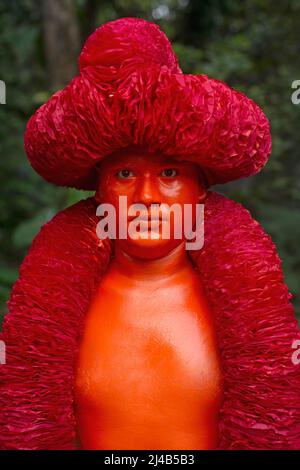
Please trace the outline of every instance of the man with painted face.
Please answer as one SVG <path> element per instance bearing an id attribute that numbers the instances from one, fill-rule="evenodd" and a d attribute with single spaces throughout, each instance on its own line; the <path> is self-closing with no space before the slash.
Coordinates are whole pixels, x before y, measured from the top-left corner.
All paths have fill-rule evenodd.
<path id="1" fill-rule="evenodd" d="M 157 26 L 140 19 L 125 18 L 101 26 L 87 41 L 79 60 L 80 74 L 64 89 L 54 95 L 29 121 L 25 136 L 25 148 L 32 166 L 46 179 L 57 184 L 96 191 L 95 196 L 66 209 L 42 228 L 21 268 L 20 278 L 14 286 L 2 334 L 7 350 L 7 364 L 1 367 L 0 448 L 12 449 L 300 449 L 300 369 L 292 360 L 292 346 L 299 333 L 288 290 L 283 279 L 280 259 L 270 238 L 242 206 L 208 189 L 210 185 L 248 176 L 259 171 L 267 161 L 271 146 L 269 124 L 264 114 L 254 102 L 221 82 L 202 75 L 183 75 L 167 39 Z M 144 204 L 146 218 L 152 216 L 153 207 L 204 203 L 204 247 L 187 251 L 184 237 L 174 238 L 175 218 L 170 218 L 170 238 L 162 237 L 162 221 L 154 228 L 146 221 L 136 237 L 97 238 L 98 204 L 112 204 L 118 215 L 131 222 L 132 214 L 119 208 L 120 196 L 127 197 L 128 206 Z"/>
<path id="2" fill-rule="evenodd" d="M 221 367 L 212 318 L 201 283 L 201 278 L 192 265 L 185 247 L 185 239 L 173 239 L 175 217 L 170 217 L 170 237 L 163 240 L 161 224 L 157 230 L 159 237 L 143 237 L 145 231 L 150 232 L 152 228 L 148 222 L 137 238 L 115 239 L 114 257 L 89 310 L 79 356 L 79 365 L 77 377 L 77 400 L 80 438 L 83 448 L 98 449 L 207 449 L 216 447 L 218 434 L 218 414 L 221 401 Z M 200 183 L 199 169 L 194 163 L 180 162 L 161 155 L 150 155 L 145 152 L 129 150 L 104 161 L 101 166 L 96 195 L 98 202 L 110 203 L 117 208 L 117 220 L 119 220 L 119 195 L 126 196 L 128 205 L 143 204 L 150 219 L 151 209 L 155 204 L 179 204 L 183 212 L 184 204 L 190 204 L 195 208 L 196 204 L 204 201 L 206 192 Z"/>

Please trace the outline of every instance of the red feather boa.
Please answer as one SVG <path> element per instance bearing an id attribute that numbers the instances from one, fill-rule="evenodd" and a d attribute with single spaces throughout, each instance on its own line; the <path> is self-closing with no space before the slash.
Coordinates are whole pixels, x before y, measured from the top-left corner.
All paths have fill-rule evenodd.
<path id="1" fill-rule="evenodd" d="M 288 290 L 283 280 L 281 263 L 271 239 L 242 206 L 215 193 L 210 193 L 205 206 L 205 243 L 203 249 L 189 253 L 202 276 L 208 299 L 214 312 L 224 373 L 224 401 L 220 414 L 220 449 L 300 449 L 300 368 L 291 362 L 293 340 L 300 337 Z M 73 407 L 73 395 L 75 363 L 84 323 L 84 318 L 94 292 L 109 263 L 111 254 L 109 241 L 100 242 L 96 235 L 95 200 L 87 199 L 60 213 L 41 230 L 22 266 L 9 303 L 9 312 L 5 318 L 2 336 L 7 346 L 7 364 L 0 366 L 1 380 L 0 407 L 0 448 L 5 449 L 76 449 L 76 425 Z"/>

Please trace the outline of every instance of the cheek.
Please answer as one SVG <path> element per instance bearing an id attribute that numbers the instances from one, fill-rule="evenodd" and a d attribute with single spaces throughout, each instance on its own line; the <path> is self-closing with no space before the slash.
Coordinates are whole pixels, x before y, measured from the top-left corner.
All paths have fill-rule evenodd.
<path id="1" fill-rule="evenodd" d="M 97 203 L 100 204 L 104 203 L 107 204 L 111 204 L 115 209 L 115 214 L 116 230 L 119 234 L 119 223 L 120 217 L 123 221 L 127 220 L 128 207 L 130 204 L 131 197 L 130 195 L 132 191 L 128 185 L 118 182 L 111 176 L 102 176 L 99 180 L 97 190 L 95 196 Z M 126 202 L 119 197 L 122 196 L 126 196 L 127 198 Z"/>
<path id="2" fill-rule="evenodd" d="M 97 190 L 95 195 L 97 202 L 102 203 L 108 203 L 112 204 L 117 207 L 119 199 L 119 194 L 123 194 L 121 190 L 115 180 L 111 175 L 102 175 L 98 182 Z"/>
<path id="3" fill-rule="evenodd" d="M 185 230 L 190 231 L 195 227 L 197 215 L 197 204 L 203 204 L 206 196 L 206 191 L 200 186 L 198 181 L 187 179 L 171 189 L 170 187 L 165 193 L 164 202 L 168 203 L 170 206 L 174 204 L 179 205 L 181 209 L 181 217 L 176 217 L 172 211 L 170 218 L 171 233 L 173 234 L 175 229 L 179 230 L 179 226 L 181 226 L 181 233 L 184 234 Z"/>
<path id="4" fill-rule="evenodd" d="M 115 202 L 119 200 L 119 196 L 127 196 L 128 201 L 132 200 L 132 196 L 134 191 L 134 182 L 118 180 L 115 175 L 109 174 L 110 175 L 102 174 L 98 181 L 96 193 L 97 199 L 102 202 Z"/>
<path id="5" fill-rule="evenodd" d="M 194 205 L 202 201 L 206 193 L 204 189 L 200 186 L 198 182 L 188 179 L 185 181 L 177 182 L 173 185 L 168 187 L 162 187 L 161 190 L 162 198 L 163 202 L 167 203 L 171 205 L 175 203 L 182 205 L 186 204 L 190 204 Z"/>

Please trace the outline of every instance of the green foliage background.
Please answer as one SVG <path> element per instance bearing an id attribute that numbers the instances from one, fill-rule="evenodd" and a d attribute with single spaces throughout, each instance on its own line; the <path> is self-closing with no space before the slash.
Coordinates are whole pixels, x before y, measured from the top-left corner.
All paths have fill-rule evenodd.
<path id="1" fill-rule="evenodd" d="M 300 107 L 291 103 L 291 82 L 300 78 L 300 54 L 299 32 L 300 4 L 299 0 L 283 0 L 276 2 L 269 0 L 206 0 L 118 0 L 93 2 L 96 13 L 91 24 L 87 24 L 86 12 L 87 0 L 75 0 L 77 17 L 80 26 L 83 42 L 90 30 L 106 21 L 125 16 L 138 16 L 157 22 L 171 39 L 183 70 L 189 73 L 205 73 L 212 77 L 224 80 L 233 87 L 245 93 L 259 104 L 270 119 L 273 139 L 273 149 L 271 159 L 263 171 L 257 176 L 226 185 L 215 189 L 244 204 L 274 239 L 282 259 L 286 280 L 294 297 L 294 304 L 298 313 L 300 304 L 300 210 L 300 134 L 299 129 Z M 0 264 L 0 305 L 3 312 L 13 283 L 17 277 L 19 266 L 40 226 L 47 221 L 59 210 L 82 198 L 83 192 L 55 187 L 41 180 L 28 165 L 23 148 L 23 133 L 27 121 L 36 108 L 46 101 L 54 90 L 50 90 L 47 81 L 40 2 L 32 0 L 0 0 L 0 79 L 7 83 L 7 105 L 0 105 L 0 241 L 1 245 Z"/>

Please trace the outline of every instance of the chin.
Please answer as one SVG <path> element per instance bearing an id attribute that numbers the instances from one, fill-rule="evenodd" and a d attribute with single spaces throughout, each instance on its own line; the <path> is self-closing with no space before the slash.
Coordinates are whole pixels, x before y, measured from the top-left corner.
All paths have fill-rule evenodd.
<path id="1" fill-rule="evenodd" d="M 135 257 L 142 259 L 148 260 L 161 258 L 166 256 L 182 242 L 182 240 L 173 240 L 158 238 L 160 239 L 151 239 L 139 238 L 134 240 L 130 239 L 119 241 L 120 243 L 125 241 L 127 243 L 122 243 L 122 249 L 128 254 Z"/>

